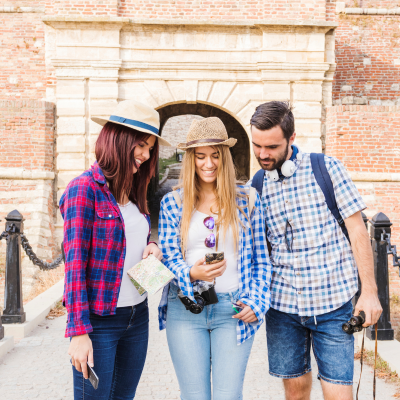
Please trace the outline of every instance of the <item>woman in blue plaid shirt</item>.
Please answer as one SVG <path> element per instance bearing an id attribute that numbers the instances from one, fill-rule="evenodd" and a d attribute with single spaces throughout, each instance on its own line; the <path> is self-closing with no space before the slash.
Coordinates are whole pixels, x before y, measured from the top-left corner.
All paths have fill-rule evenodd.
<path id="1" fill-rule="evenodd" d="M 270 302 L 269 287 L 272 273 L 265 237 L 263 212 L 258 194 L 254 192 L 250 195 L 249 189 L 236 184 L 234 164 L 229 149 L 237 140 L 228 137 L 225 127 L 220 119 L 212 117 L 199 121 L 194 119 L 187 136 L 187 142 L 177 146 L 185 152 L 181 177 L 181 188 L 164 196 L 161 205 L 159 224 L 159 243 L 162 250 L 165 264 L 175 275 L 175 279 L 164 290 L 159 310 L 160 328 L 166 328 L 169 348 L 181 391 L 181 400 L 222 400 L 241 399 L 245 372 L 255 333 L 262 323 Z M 199 298 L 193 295 L 211 287 L 216 292 L 217 302 L 206 302 L 203 309 Z M 224 259 L 214 264 L 205 264 L 205 253 L 224 252 Z M 213 388 L 211 388 L 211 363 Z"/>

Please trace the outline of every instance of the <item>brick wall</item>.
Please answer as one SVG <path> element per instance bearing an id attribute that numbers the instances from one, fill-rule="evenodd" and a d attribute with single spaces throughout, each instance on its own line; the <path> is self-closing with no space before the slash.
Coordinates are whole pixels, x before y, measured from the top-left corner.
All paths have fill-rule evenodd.
<path id="1" fill-rule="evenodd" d="M 50 171 L 54 170 L 54 106 L 52 103 L 29 100 L 3 101 L 0 100 L 0 152 L 2 156 L 0 159 L 0 167 L 22 168 L 32 170 L 36 169 Z"/>
<path id="2" fill-rule="evenodd" d="M 41 99 L 45 97 L 46 91 L 46 74 L 45 57 L 44 26 L 41 20 L 42 13 L 0 13 L 0 48 L 1 60 L 0 83 L 0 99 Z"/>
<path id="3" fill-rule="evenodd" d="M 400 104 L 400 16 L 352 15 L 340 14 L 339 19 L 340 25 L 335 34 L 336 44 L 336 57 L 337 67 L 333 85 L 333 98 L 334 104 L 359 104 L 382 105 L 395 105 Z"/>
<path id="4" fill-rule="evenodd" d="M 50 4 L 45 13 L 58 15 L 74 15 L 78 14 L 84 16 L 118 16 L 118 0 L 52 0 Z"/>
<path id="5" fill-rule="evenodd" d="M 364 179 L 369 173 L 371 177 L 380 177 L 389 181 L 357 181 L 356 184 L 368 207 L 365 213 L 370 218 L 378 212 L 384 212 L 392 222 L 392 244 L 396 244 L 400 249 L 400 181 L 390 181 L 390 176 L 398 177 L 400 169 L 400 152 L 396 145 L 400 140 L 400 107 L 347 105 L 341 106 L 327 107 L 326 154 L 333 156 L 341 160 L 350 172 L 364 173 Z M 391 266 L 392 261 L 389 259 L 390 294 L 400 297 L 400 286 L 399 269 Z M 397 310 L 392 315 L 392 328 L 400 330 L 400 315 Z"/>
<path id="6" fill-rule="evenodd" d="M 400 6 L 400 4 L 398 0 L 347 0 L 345 1 L 346 7 L 353 8 L 395 8 Z"/>
<path id="7" fill-rule="evenodd" d="M 308 19 L 325 20 L 325 0 L 294 1 L 288 2 L 284 0 L 263 1 L 259 0 L 184 0 L 180 1 L 162 0 L 120 0 L 120 4 L 118 15 L 123 16 L 149 18 L 174 18 L 197 19 L 259 19 L 268 18 L 291 19 Z"/>

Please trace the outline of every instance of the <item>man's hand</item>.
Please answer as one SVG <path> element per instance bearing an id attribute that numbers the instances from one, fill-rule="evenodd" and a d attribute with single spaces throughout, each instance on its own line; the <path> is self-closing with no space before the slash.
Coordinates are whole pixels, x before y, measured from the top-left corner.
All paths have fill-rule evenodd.
<path id="1" fill-rule="evenodd" d="M 258 320 L 254 312 L 251 308 L 250 306 L 246 305 L 240 301 L 236 301 L 238 302 L 236 303 L 244 309 L 239 313 L 233 316 L 232 318 L 240 319 L 244 322 L 248 323 L 257 321 Z"/>
<path id="2" fill-rule="evenodd" d="M 364 311 L 366 318 L 365 322 L 363 326 L 365 327 L 376 324 L 382 312 L 382 308 L 377 295 L 377 287 L 375 281 L 373 255 L 369 236 L 360 211 L 344 220 L 349 234 L 353 254 L 356 261 L 361 282 L 361 295 L 355 307 L 355 315 L 358 315 L 360 311 Z"/>
<path id="3" fill-rule="evenodd" d="M 142 256 L 143 259 L 147 258 L 150 254 L 153 254 L 157 259 L 161 261 L 162 259 L 162 252 L 159 248 L 155 243 L 149 243 L 151 244 L 147 245 Z"/>
<path id="4" fill-rule="evenodd" d="M 359 298 L 355 307 L 355 316 L 359 315 L 360 311 L 364 311 L 365 315 L 365 322 L 362 327 L 367 327 L 373 325 L 377 323 L 382 312 L 382 308 L 376 292 L 374 293 L 366 293 L 362 292 Z"/>

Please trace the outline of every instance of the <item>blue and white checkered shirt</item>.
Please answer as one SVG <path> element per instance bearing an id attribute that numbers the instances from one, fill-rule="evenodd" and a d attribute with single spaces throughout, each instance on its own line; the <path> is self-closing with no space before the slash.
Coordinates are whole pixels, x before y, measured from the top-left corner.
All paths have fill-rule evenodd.
<path id="1" fill-rule="evenodd" d="M 357 291 L 358 283 L 357 268 L 349 242 L 326 204 L 324 195 L 314 177 L 309 154 L 299 152 L 295 160 L 296 171 L 293 176 L 274 182 L 265 172 L 262 195 L 262 200 L 268 231 L 267 236 L 272 247 L 271 256 L 273 271 L 271 286 L 271 307 L 282 312 L 297 314 L 301 316 L 315 316 L 335 310 L 350 300 Z M 341 216 L 345 219 L 367 207 L 344 167 L 336 158 L 325 156 L 325 163 L 333 184 L 336 200 Z"/>
<path id="2" fill-rule="evenodd" d="M 237 329 L 237 343 L 241 344 L 258 330 L 270 305 L 270 286 L 272 270 L 272 266 L 269 259 L 265 236 L 264 216 L 260 199 L 257 193 L 251 217 L 251 228 L 249 222 L 238 209 L 238 215 L 245 228 L 239 224 L 238 271 L 240 275 L 239 290 L 239 300 L 252 308 L 258 320 L 253 323 L 248 323 L 238 320 Z M 180 238 L 180 223 L 182 215 L 182 204 L 179 208 L 171 192 L 162 197 L 159 220 L 159 245 L 163 253 L 163 262 L 177 277 L 171 282 L 182 290 L 183 294 L 195 301 L 193 295 L 193 289 L 189 273 L 191 266 L 187 265 L 182 256 Z M 161 329 L 166 328 L 168 284 L 164 289 L 162 298 L 159 307 L 159 324 Z M 237 197 L 237 203 L 248 216 L 249 212 L 247 198 Z M 237 186 L 238 190 L 247 195 L 250 191 L 245 186 Z M 182 199 L 182 188 L 178 192 Z"/>

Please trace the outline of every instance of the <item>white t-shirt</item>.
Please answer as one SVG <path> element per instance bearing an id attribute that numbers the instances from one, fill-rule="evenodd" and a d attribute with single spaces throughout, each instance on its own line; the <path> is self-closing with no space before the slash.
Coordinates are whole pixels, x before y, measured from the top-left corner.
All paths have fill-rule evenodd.
<path id="1" fill-rule="evenodd" d="M 238 255 L 235 252 L 233 233 L 229 228 L 223 241 L 223 232 L 220 231 L 218 247 L 218 252 L 224 252 L 224 257 L 227 261 L 227 267 L 224 273 L 221 277 L 216 278 L 216 283 L 215 288 L 217 293 L 223 293 L 236 291 L 239 287 L 238 265 L 237 260 Z M 192 217 L 189 228 L 187 244 L 186 258 L 186 262 L 188 265 L 192 265 L 207 253 L 216 252 L 215 248 L 209 248 L 205 246 L 205 239 L 212 231 L 205 227 L 203 220 L 209 216 L 196 210 Z M 214 214 L 213 218 L 217 218 Z M 214 228 L 214 235 L 216 230 Z"/>
<path id="2" fill-rule="evenodd" d="M 142 215 L 136 205 L 130 202 L 123 206 L 119 205 L 120 210 L 123 217 L 125 227 L 126 247 L 126 253 L 122 278 L 121 286 L 117 303 L 117 307 L 133 306 L 142 302 L 147 298 L 147 292 L 141 296 L 127 275 L 127 271 L 141 260 L 144 250 L 147 245 L 147 238 L 149 230 L 149 225 L 144 215 Z"/>

